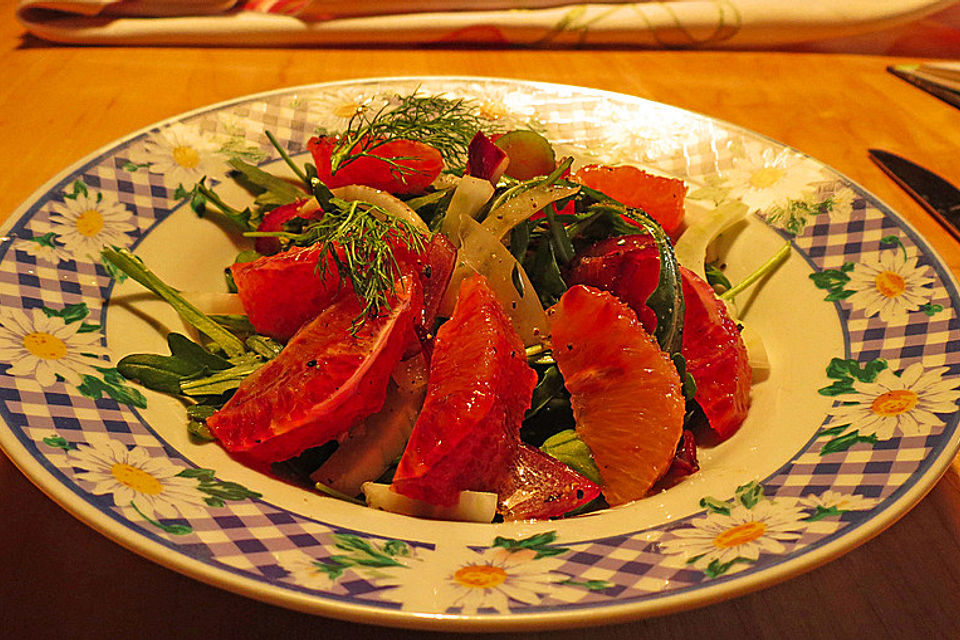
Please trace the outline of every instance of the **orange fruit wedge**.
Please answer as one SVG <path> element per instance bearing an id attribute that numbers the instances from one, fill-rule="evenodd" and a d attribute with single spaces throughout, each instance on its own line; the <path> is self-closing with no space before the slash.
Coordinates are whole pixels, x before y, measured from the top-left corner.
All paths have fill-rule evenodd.
<path id="1" fill-rule="evenodd" d="M 730 317 L 724 304 L 716 295 L 712 287 L 693 272 L 681 266 L 682 287 L 685 304 L 682 354 L 686 361 L 686 369 L 696 382 L 696 401 L 703 410 L 711 428 L 720 439 L 726 439 L 738 430 L 749 410 L 752 374 L 746 349 L 736 322 Z M 643 234 L 604 239 L 585 250 L 567 274 L 567 283 L 593 286 L 612 293 L 635 311 L 645 329 L 652 331 L 656 326 L 656 315 L 645 303 L 657 286 L 659 274 L 659 256 L 651 238 Z"/>
<path id="2" fill-rule="evenodd" d="M 630 165 L 613 166 L 597 165 L 588 165 L 576 171 L 571 177 L 575 182 L 600 191 L 628 206 L 642 209 L 656 220 L 670 236 L 677 232 L 682 224 L 685 212 L 684 204 L 687 188 L 682 180 L 651 174 Z"/>
<path id="3" fill-rule="evenodd" d="M 354 184 L 365 185 L 393 194 L 407 194 L 422 193 L 437 177 L 445 166 L 441 153 L 432 146 L 414 140 L 396 139 L 386 141 L 366 139 L 352 148 L 351 154 L 358 156 L 345 165 L 341 165 L 334 174 L 331 168 L 331 157 L 339 140 L 331 137 L 313 137 L 306 144 L 313 157 L 319 179 L 330 189 Z"/>
<path id="4" fill-rule="evenodd" d="M 321 251 L 319 244 L 306 247 L 293 247 L 285 251 L 262 257 L 250 262 L 236 263 L 230 267 L 240 299 L 251 323 L 257 332 L 286 343 L 302 325 L 314 318 L 340 295 L 342 289 L 338 272 L 332 257 L 328 255 L 323 265 L 318 265 Z M 347 281 L 344 287 L 351 287 Z"/>
<path id="5" fill-rule="evenodd" d="M 358 330 L 353 331 L 353 322 L 361 311 L 360 301 L 347 289 L 315 318 L 302 327 L 278 355 L 244 379 L 230 400 L 207 420 L 210 430 L 227 451 L 253 464 L 284 460 L 342 435 L 359 422 L 382 408 L 389 379 L 413 333 L 413 319 L 421 304 L 419 283 L 410 276 L 397 282 L 397 293 L 388 312 L 367 320 Z"/>
<path id="6" fill-rule="evenodd" d="M 435 505 L 450 506 L 456 504 L 460 492 L 466 490 L 497 492 L 510 470 L 520 445 L 520 426 L 525 412 L 530 405 L 536 374 L 527 363 L 524 345 L 514 330 L 501 304 L 483 276 L 476 275 L 462 281 L 452 317 L 438 329 L 431 360 L 425 401 L 393 479 L 392 490 L 399 494 Z"/>
<path id="7" fill-rule="evenodd" d="M 680 379 L 673 363 L 640 324 L 634 311 L 611 294 L 582 284 L 570 288 L 548 312 L 552 335 L 553 353 L 570 395 L 578 435 L 591 450 L 602 479 L 601 489 L 610 506 L 617 506 L 644 497 L 655 483 L 670 467 L 682 434 L 685 406 Z"/>

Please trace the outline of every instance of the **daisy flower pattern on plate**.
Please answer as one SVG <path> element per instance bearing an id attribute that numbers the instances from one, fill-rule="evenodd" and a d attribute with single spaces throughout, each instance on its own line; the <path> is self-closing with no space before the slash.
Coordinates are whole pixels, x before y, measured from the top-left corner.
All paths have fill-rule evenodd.
<path id="1" fill-rule="evenodd" d="M 136 230 L 132 213 L 113 195 L 106 193 L 94 193 L 85 189 L 72 195 L 65 195 L 63 202 L 52 203 L 50 216 L 51 228 L 57 240 L 63 244 L 62 251 L 76 259 L 88 259 L 98 262 L 100 252 L 105 246 L 129 246 L 131 239 L 127 234 Z"/>
<path id="2" fill-rule="evenodd" d="M 723 178 L 729 187 L 732 196 L 744 202 L 750 210 L 763 212 L 776 205 L 785 206 L 791 198 L 798 198 L 810 189 L 810 185 L 823 180 L 820 167 L 803 156 L 789 149 L 783 148 L 779 149 L 768 145 L 747 143 L 742 149 L 742 153 L 734 155 L 733 167 L 723 173 Z"/>
<path id="3" fill-rule="evenodd" d="M 761 553 L 781 554 L 787 551 L 786 543 L 797 540 L 806 526 L 803 520 L 806 514 L 795 503 L 762 499 L 751 506 L 738 502 L 723 511 L 715 511 L 702 518 L 692 519 L 691 526 L 670 531 L 673 537 L 659 543 L 664 553 L 683 556 L 687 563 L 711 575 L 719 575 L 728 571 L 737 563 L 749 563 L 757 561 Z"/>
<path id="4" fill-rule="evenodd" d="M 942 378 L 948 367 L 942 367 L 926 370 L 919 362 L 909 365 L 899 376 L 888 369 L 879 372 L 873 382 L 853 381 L 853 393 L 843 395 L 844 404 L 834 407 L 832 417 L 824 427 L 849 425 L 865 434 L 874 434 L 878 439 L 887 440 L 898 434 L 910 436 L 926 436 L 945 424 L 936 414 L 949 414 L 958 410 L 957 401 L 960 397 L 960 378 Z"/>
<path id="5" fill-rule="evenodd" d="M 788 197 L 772 205 L 761 214 L 766 222 L 793 235 L 800 235 L 804 231 L 810 220 L 822 214 L 827 214 L 833 219 L 841 220 L 849 218 L 853 211 L 856 194 L 849 188 L 836 188 L 836 185 L 826 182 L 803 192 L 797 197 Z"/>
<path id="6" fill-rule="evenodd" d="M 151 173 L 164 175 L 171 185 L 191 186 L 205 176 L 209 179 L 218 180 L 222 179 L 229 169 L 224 156 L 220 151 L 221 144 L 201 131 L 199 127 L 176 123 L 158 131 L 140 145 L 132 148 L 130 154 L 130 161 L 138 165 L 147 165 Z"/>
<path id="7" fill-rule="evenodd" d="M 87 444 L 81 444 L 74 450 L 68 452 L 72 465 L 80 470 L 76 477 L 77 481 L 95 495 L 111 495 L 115 504 L 120 507 L 131 507 L 138 513 L 146 517 L 174 518 L 199 512 L 204 505 L 204 495 L 197 490 L 197 480 L 180 475 L 184 468 L 173 464 L 168 458 L 151 456 L 147 449 L 137 446 L 128 449 L 126 445 L 103 434 L 90 434 Z"/>
<path id="8" fill-rule="evenodd" d="M 61 378 L 71 385 L 81 385 L 83 375 L 100 375 L 93 365 L 99 362 L 98 356 L 106 355 L 106 349 L 100 345 L 100 332 L 80 332 L 81 323 L 68 323 L 61 317 L 49 316 L 41 309 L 25 310 L 6 308 L 0 310 L 0 361 L 11 365 L 6 374 L 33 379 L 42 387 L 51 387 Z"/>
<path id="9" fill-rule="evenodd" d="M 831 217 L 838 219 L 848 219 L 853 212 L 855 202 L 858 196 L 852 189 L 846 186 L 841 186 L 828 196 L 832 205 L 829 211 Z"/>
<path id="10" fill-rule="evenodd" d="M 337 132 L 345 128 L 353 117 L 364 110 L 378 110 L 387 105 L 387 101 L 382 97 L 374 97 L 369 94 L 348 89 L 342 89 L 331 92 L 309 102 L 308 107 L 308 117 L 315 119 L 317 126 L 330 132 Z"/>
<path id="11" fill-rule="evenodd" d="M 48 232 L 43 234 L 30 237 L 25 237 L 21 236 L 16 248 L 39 261 L 43 261 L 55 266 L 62 260 L 69 260 L 73 259 L 73 255 L 64 248 L 62 244 L 57 244 L 57 234 L 53 232 Z"/>
<path id="12" fill-rule="evenodd" d="M 321 563 L 308 554 L 296 549 L 284 550 L 273 554 L 279 565 L 288 572 L 290 580 L 299 585 L 311 589 L 329 591 L 334 587 L 336 581 L 329 570 Z"/>
<path id="13" fill-rule="evenodd" d="M 479 552 L 467 548 L 442 550 L 419 554 L 415 571 L 398 571 L 393 573 L 393 579 L 377 583 L 383 585 L 393 583 L 396 587 L 383 593 L 384 598 L 401 603 L 403 610 L 428 610 L 442 612 L 452 608 L 459 609 L 462 614 L 475 614 L 481 609 L 493 609 L 502 614 L 510 613 L 512 601 L 530 605 L 538 605 L 544 597 L 556 592 L 569 577 L 556 571 L 563 562 L 553 558 L 538 558 L 537 552 L 530 549 L 515 550 L 493 547 Z"/>
<path id="14" fill-rule="evenodd" d="M 927 287 L 935 280 L 929 275 L 929 267 L 919 266 L 917 257 L 903 259 L 895 249 L 881 252 L 877 258 L 866 258 L 861 262 L 857 263 L 849 274 L 849 281 L 845 284 L 845 288 L 854 292 L 847 300 L 856 309 L 861 309 L 866 317 L 879 316 L 880 320 L 887 323 L 902 322 L 906 321 L 909 312 L 919 309 L 931 300 L 931 290 Z"/>
<path id="15" fill-rule="evenodd" d="M 818 519 L 829 516 L 836 516 L 848 511 L 867 510 L 874 508 L 879 502 L 879 500 L 855 494 L 846 494 L 830 489 L 819 495 L 813 494 L 798 499 L 798 503 L 807 508 L 814 509 L 815 513 L 807 519 L 809 520 Z"/>
<path id="16" fill-rule="evenodd" d="M 596 119 L 602 121 L 616 121 L 622 123 L 622 128 L 615 132 L 604 130 L 606 136 L 599 147 L 604 150 L 604 162 L 617 163 L 628 163 L 637 162 L 654 163 L 679 155 L 683 149 L 695 144 L 703 137 L 701 125 L 679 125 L 680 115 L 669 113 L 662 113 L 656 120 L 652 120 L 646 115 L 627 109 L 618 108 L 601 103 L 596 105 L 589 119 Z M 595 153 L 599 149 L 587 149 Z"/>

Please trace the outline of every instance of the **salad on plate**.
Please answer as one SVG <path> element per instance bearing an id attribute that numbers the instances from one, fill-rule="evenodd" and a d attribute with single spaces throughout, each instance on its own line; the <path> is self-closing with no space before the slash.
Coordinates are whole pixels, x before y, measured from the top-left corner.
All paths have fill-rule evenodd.
<path id="1" fill-rule="evenodd" d="M 581 164 L 560 155 L 535 127 L 506 130 L 470 101 L 417 92 L 359 108 L 341 132 L 320 131 L 308 140 L 309 162 L 291 156 L 268 132 L 282 160 L 282 172 L 232 158 L 232 178 L 251 195 L 246 203 L 229 202 L 203 179 L 188 193 L 194 210 L 229 226 L 249 244 L 225 270 L 227 296 L 176 291 L 125 248 L 104 249 L 105 262 L 170 303 L 193 332 L 168 334 L 169 354 L 129 353 L 116 367 L 127 379 L 186 400 L 188 429 L 195 440 L 215 442 L 242 463 L 341 499 L 420 517 L 484 522 L 568 517 L 641 499 L 698 471 L 697 445 L 732 438 L 749 412 L 752 379 L 765 365 L 762 346 L 727 303 L 786 258 L 789 244 L 741 282 L 729 283 L 712 242 L 743 217 L 743 209 L 694 214 L 685 209 L 685 182 L 628 165 Z"/>

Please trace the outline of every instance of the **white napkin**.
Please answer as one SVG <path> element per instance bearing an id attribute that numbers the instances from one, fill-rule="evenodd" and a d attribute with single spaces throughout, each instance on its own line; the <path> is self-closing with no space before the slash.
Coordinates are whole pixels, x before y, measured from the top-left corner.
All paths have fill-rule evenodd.
<path id="1" fill-rule="evenodd" d="M 882 30 L 918 19 L 954 4 L 957 0 L 687 0 L 632 2 L 604 1 L 582 4 L 551 0 L 117 0 L 20 0 L 16 16 L 32 34 L 48 40 L 83 44 L 273 46 L 302 44 L 329 45 L 366 43 L 405 44 L 456 42 L 505 43 L 546 46 L 619 45 L 653 48 L 763 48 L 852 36 Z"/>

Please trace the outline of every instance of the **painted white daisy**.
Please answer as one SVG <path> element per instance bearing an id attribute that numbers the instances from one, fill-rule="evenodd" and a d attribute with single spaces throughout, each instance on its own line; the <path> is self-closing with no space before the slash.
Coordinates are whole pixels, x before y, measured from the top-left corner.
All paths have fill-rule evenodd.
<path id="1" fill-rule="evenodd" d="M 474 95 L 487 96 L 481 107 L 481 115 L 500 120 L 505 120 L 505 127 L 515 123 L 539 121 L 546 115 L 539 112 L 543 102 L 527 91 L 509 89 L 495 94 L 481 91 Z"/>
<path id="2" fill-rule="evenodd" d="M 290 574 L 289 578 L 298 585 L 312 589 L 330 591 L 336 583 L 327 571 L 322 570 L 316 559 L 297 548 L 273 553 L 279 565 Z"/>
<path id="3" fill-rule="evenodd" d="M 732 168 L 723 172 L 723 176 L 731 190 L 732 197 L 740 199 L 749 206 L 751 211 L 765 211 L 775 205 L 786 206 L 791 198 L 800 198 L 804 193 L 809 191 L 811 185 L 824 180 L 819 165 L 790 149 L 773 147 L 758 143 L 748 143 L 743 146 L 742 152 L 734 155 Z"/>
<path id="4" fill-rule="evenodd" d="M 33 257 L 38 260 L 54 265 L 58 265 L 61 260 L 71 260 L 74 256 L 65 249 L 64 245 L 56 243 L 57 237 L 55 233 L 50 232 L 42 235 L 36 235 L 32 238 L 27 238 L 21 237 L 16 245 L 17 249 Z"/>
<path id="5" fill-rule="evenodd" d="M 82 384 L 82 374 L 100 375 L 92 366 L 99 362 L 97 356 L 106 355 L 106 349 L 99 344 L 100 332 L 77 333 L 82 323 L 67 323 L 61 317 L 48 317 L 40 308 L 29 311 L 13 308 L 2 308 L 0 312 L 0 362 L 12 365 L 6 372 L 10 375 L 35 379 L 41 387 L 49 387 L 56 383 L 58 375 L 74 386 Z"/>
<path id="6" fill-rule="evenodd" d="M 856 292 L 846 299 L 856 309 L 862 309 L 866 318 L 878 315 L 881 321 L 889 323 L 906 321 L 909 312 L 919 309 L 924 304 L 930 301 L 932 293 L 927 286 L 935 280 L 929 274 L 929 266 L 918 267 L 916 257 L 906 259 L 896 250 L 882 251 L 877 258 L 866 258 L 861 262 L 856 264 L 849 274 L 849 281 L 844 287 Z"/>
<path id="7" fill-rule="evenodd" d="M 169 184 L 190 187 L 205 176 L 214 180 L 221 180 L 229 169 L 224 155 L 219 152 L 221 145 L 212 135 L 203 133 L 197 126 L 176 123 L 160 130 L 140 145 L 133 147 L 130 152 L 130 160 L 136 164 L 147 164 L 151 173 L 162 174 L 167 180 Z"/>
<path id="8" fill-rule="evenodd" d="M 661 549 L 668 554 L 682 556 L 698 569 L 705 570 L 715 561 L 722 565 L 738 560 L 756 561 L 761 552 L 777 554 L 786 552 L 785 542 L 797 540 L 806 526 L 802 520 L 806 515 L 803 510 L 794 504 L 781 501 L 762 500 L 751 508 L 738 504 L 730 509 L 730 514 L 711 513 L 704 518 L 694 519 L 691 527 L 676 529 L 669 532 L 675 537 L 660 542 Z"/>
<path id="9" fill-rule="evenodd" d="M 928 435 L 945 423 L 935 414 L 949 414 L 958 411 L 957 401 L 960 397 L 960 378 L 943 379 L 943 375 L 949 368 L 942 367 L 925 370 L 919 362 L 909 365 L 899 376 L 889 369 L 881 371 L 872 383 L 853 381 L 854 393 L 839 396 L 846 403 L 833 408 L 833 415 L 825 427 L 848 425 L 864 434 L 876 434 L 879 439 L 886 440 L 898 433 L 905 435 Z"/>
<path id="10" fill-rule="evenodd" d="M 220 141 L 219 152 L 233 158 L 239 158 L 249 163 L 258 164 L 268 157 L 268 153 L 257 144 L 251 140 L 259 137 L 262 130 L 262 120 L 257 121 L 252 118 L 228 112 L 218 113 L 216 118 L 218 130 L 223 132 Z"/>
<path id="11" fill-rule="evenodd" d="M 635 162 L 645 162 L 654 163 L 680 154 L 684 148 L 695 144 L 704 138 L 704 126 L 697 123 L 691 124 L 683 114 L 675 114 L 667 112 L 659 113 L 652 117 L 650 111 L 630 109 L 619 107 L 608 108 L 609 113 L 604 115 L 604 105 L 598 104 L 595 109 L 603 115 L 595 121 L 623 123 L 614 130 L 606 126 L 601 130 L 604 135 L 602 145 L 614 162 L 624 163 Z"/>
<path id="12" fill-rule="evenodd" d="M 537 558 L 534 550 L 511 551 L 500 548 L 492 548 L 479 552 L 466 548 L 454 549 L 439 549 L 431 553 L 419 553 L 415 571 L 396 571 L 391 578 L 378 581 L 378 585 L 395 585 L 395 588 L 383 592 L 383 597 L 401 603 L 403 609 L 425 610 L 443 612 L 450 608 L 459 609 L 462 614 L 475 614 L 480 608 L 491 608 L 505 614 L 510 612 L 511 600 L 530 605 L 539 604 L 544 596 L 555 593 L 569 576 L 556 572 L 563 562 L 554 558 Z"/>
<path id="13" fill-rule="evenodd" d="M 343 130 L 354 116 L 363 111 L 374 112 L 384 107 L 387 103 L 383 97 L 372 95 L 368 92 L 359 92 L 354 89 L 341 88 L 311 100 L 308 106 L 308 114 L 315 124 L 326 129 L 331 133 Z"/>
<path id="14" fill-rule="evenodd" d="M 842 186 L 831 194 L 830 198 L 833 204 L 829 212 L 831 218 L 845 219 L 850 217 L 852 213 L 854 200 L 857 198 L 856 193 L 848 187 Z"/>
<path id="15" fill-rule="evenodd" d="M 51 204 L 50 226 L 63 244 L 63 251 L 75 258 L 99 261 L 100 250 L 109 245 L 128 246 L 132 238 L 125 234 L 136 229 L 131 211 L 113 196 L 106 193 L 78 193 L 75 198 L 66 198 L 61 202 Z"/>
<path id="16" fill-rule="evenodd" d="M 854 494 L 847 494 L 832 490 L 828 490 L 819 495 L 811 494 L 798 500 L 799 504 L 808 508 L 828 510 L 835 510 L 840 512 L 871 509 L 880 501 L 876 499 Z"/>
<path id="17" fill-rule="evenodd" d="M 484 118 L 495 122 L 505 120 L 509 118 L 513 115 L 507 106 L 503 101 L 501 96 L 494 93 L 477 98 L 471 99 L 471 101 L 477 108 L 478 113 Z"/>
<path id="18" fill-rule="evenodd" d="M 258 120 L 248 115 L 242 115 L 228 111 L 223 111 L 216 114 L 217 129 L 223 132 L 226 137 L 242 136 L 256 136 L 262 129 L 262 119 Z M 263 115 L 258 112 L 257 115 Z"/>
<path id="19" fill-rule="evenodd" d="M 138 446 L 128 449 L 126 445 L 103 434 L 89 434 L 87 444 L 82 444 L 68 453 L 72 465 L 80 470 L 75 479 L 95 495 L 111 495 L 116 505 L 122 507 L 132 507 L 145 516 L 152 517 L 171 518 L 198 512 L 204 504 L 204 496 L 197 488 L 197 479 L 178 476 L 184 469 L 172 463 L 169 459 L 151 456 L 147 449 Z"/>

